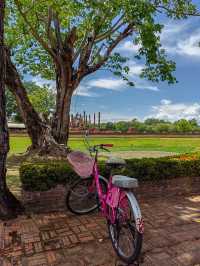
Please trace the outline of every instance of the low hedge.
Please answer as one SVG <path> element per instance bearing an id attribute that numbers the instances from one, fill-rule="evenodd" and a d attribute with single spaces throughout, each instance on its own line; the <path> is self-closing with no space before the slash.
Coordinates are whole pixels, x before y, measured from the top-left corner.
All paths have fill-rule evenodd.
<path id="1" fill-rule="evenodd" d="M 173 157 L 155 158 L 130 159 L 126 160 L 127 162 L 127 168 L 120 170 L 115 170 L 115 174 L 118 173 L 132 177 L 138 178 L 139 181 L 153 181 L 189 176 L 187 177 L 200 176 L 200 157 L 196 155 L 182 155 Z M 78 178 L 67 162 L 59 161 L 60 162 L 24 163 L 20 168 L 20 175 L 23 188 L 28 191 L 45 191 L 56 186 L 58 184 L 66 184 L 71 182 Z M 99 164 L 99 171 L 103 176 L 108 177 L 109 171 L 106 167 L 105 162 L 101 161 Z"/>
<path id="2" fill-rule="evenodd" d="M 29 191 L 46 191 L 54 187 L 58 184 L 65 184 L 70 182 L 78 177 L 68 164 L 65 162 L 56 162 L 48 161 L 50 162 L 23 163 L 21 166 L 19 171 L 20 173 L 20 177 L 23 189 Z"/>

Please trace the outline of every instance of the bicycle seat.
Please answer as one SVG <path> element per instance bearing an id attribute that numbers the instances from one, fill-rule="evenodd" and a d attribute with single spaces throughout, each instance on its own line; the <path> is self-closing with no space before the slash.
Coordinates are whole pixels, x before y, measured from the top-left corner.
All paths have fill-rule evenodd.
<path id="1" fill-rule="evenodd" d="M 112 184 L 118 187 L 125 188 L 134 188 L 138 187 L 138 180 L 134 178 L 129 177 L 121 175 L 114 175 L 112 178 Z"/>
<path id="2" fill-rule="evenodd" d="M 125 160 L 120 158 L 111 157 L 106 161 L 106 165 L 112 167 L 122 167 L 126 165 L 126 161 Z"/>

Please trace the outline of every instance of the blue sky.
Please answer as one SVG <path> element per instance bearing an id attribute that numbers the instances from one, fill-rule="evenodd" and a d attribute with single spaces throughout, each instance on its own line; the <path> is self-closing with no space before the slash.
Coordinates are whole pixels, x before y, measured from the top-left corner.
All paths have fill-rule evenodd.
<path id="1" fill-rule="evenodd" d="M 165 20 L 165 26 L 161 38 L 163 46 L 166 50 L 168 57 L 174 60 L 177 65 L 177 69 L 175 73 L 178 83 L 174 85 L 169 86 L 166 82 L 162 83 L 152 83 L 146 80 L 140 80 L 139 75 L 143 66 L 141 62 L 134 58 L 137 49 L 128 38 L 116 49 L 130 58 L 129 64 L 130 68 L 130 79 L 135 82 L 135 87 L 129 87 L 121 80 L 115 77 L 109 72 L 103 71 L 99 71 L 91 75 L 81 82 L 81 84 L 73 97 L 71 110 L 73 113 L 85 111 L 91 113 L 100 111 L 104 121 L 129 120 L 136 118 L 142 120 L 148 117 L 155 117 L 172 121 L 183 118 L 190 119 L 195 118 L 200 122 L 200 47 L 198 47 L 200 40 L 200 17 L 194 17 L 189 19 L 180 21 Z"/>

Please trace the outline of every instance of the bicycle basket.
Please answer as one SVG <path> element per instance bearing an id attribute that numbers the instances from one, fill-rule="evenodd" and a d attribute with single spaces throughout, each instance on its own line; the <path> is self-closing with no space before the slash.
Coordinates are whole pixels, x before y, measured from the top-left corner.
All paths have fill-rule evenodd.
<path id="1" fill-rule="evenodd" d="M 78 151 L 73 151 L 68 154 L 67 158 L 70 164 L 74 170 L 80 177 L 85 178 L 89 177 L 92 173 L 94 164 L 94 159 L 90 156 L 82 152 Z"/>

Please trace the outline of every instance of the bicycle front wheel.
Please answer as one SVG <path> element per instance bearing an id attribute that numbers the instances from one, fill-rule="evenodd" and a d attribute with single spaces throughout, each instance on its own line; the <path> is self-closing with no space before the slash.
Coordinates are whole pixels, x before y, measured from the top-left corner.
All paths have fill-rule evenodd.
<path id="1" fill-rule="evenodd" d="M 108 228 L 110 239 L 111 237 L 112 244 L 117 254 L 122 260 L 124 262 L 129 264 L 137 261 L 141 252 L 143 238 L 143 234 L 139 232 L 136 227 L 137 220 L 135 220 L 133 203 L 131 202 L 129 197 L 125 194 L 123 198 L 120 200 L 118 208 L 116 210 L 116 220 L 114 224 L 108 220 Z M 111 209 L 108 211 L 112 211 Z"/>
<path id="2" fill-rule="evenodd" d="M 99 207 L 100 203 L 98 199 L 98 194 L 95 186 L 91 191 L 91 188 L 93 183 L 93 179 L 94 178 L 91 177 L 84 179 L 79 179 L 69 190 L 66 197 L 66 204 L 69 210 L 73 213 L 81 215 L 82 214 L 86 214 L 91 212 L 95 210 Z M 103 192 L 105 192 L 107 187 L 106 181 L 103 181 L 105 180 L 101 178 L 99 179 Z"/>

